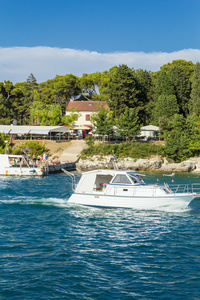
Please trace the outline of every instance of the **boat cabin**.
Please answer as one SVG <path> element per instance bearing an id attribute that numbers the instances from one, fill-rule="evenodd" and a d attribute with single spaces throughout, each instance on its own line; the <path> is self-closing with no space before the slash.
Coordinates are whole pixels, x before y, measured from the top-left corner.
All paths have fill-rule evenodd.
<path id="1" fill-rule="evenodd" d="M 22 155 L 15 155 L 7 154 L 3 154 L 1 155 L 0 156 L 0 164 L 1 168 L 18 167 L 30 167 L 30 165 L 27 159 Z"/>
<path id="2" fill-rule="evenodd" d="M 20 155 L 4 154 L 0 154 L 0 175 L 18 175 L 22 176 L 24 175 L 35 176 L 39 176 L 44 175 L 44 168 L 42 167 L 37 167 L 33 164 L 34 163 L 25 157 L 26 156 Z"/>
<path id="3" fill-rule="evenodd" d="M 143 181 L 137 173 L 133 171 L 113 170 L 94 170 L 96 171 L 92 171 L 83 173 L 79 183 L 76 189 L 76 193 L 92 193 L 95 191 L 105 191 L 106 188 L 108 184 L 111 185 L 116 185 L 116 186 L 120 185 L 126 186 L 145 185 L 144 181 Z"/>

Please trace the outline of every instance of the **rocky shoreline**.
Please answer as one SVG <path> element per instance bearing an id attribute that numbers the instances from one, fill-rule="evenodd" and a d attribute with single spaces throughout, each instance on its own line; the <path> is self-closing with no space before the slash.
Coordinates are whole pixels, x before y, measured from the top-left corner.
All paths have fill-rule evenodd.
<path id="1" fill-rule="evenodd" d="M 180 163 L 170 163 L 164 158 L 159 157 L 155 157 L 148 159 L 133 159 L 128 157 L 124 159 L 117 162 L 117 166 L 120 170 L 120 168 L 131 169 L 137 171 L 146 171 L 169 172 L 200 172 L 200 158 L 195 157 Z M 91 170 L 98 169 L 113 168 L 113 163 L 114 161 L 113 156 L 104 156 L 104 157 L 96 155 L 97 156 L 89 157 L 83 161 L 81 158 L 77 164 L 77 168 L 84 170 Z"/>

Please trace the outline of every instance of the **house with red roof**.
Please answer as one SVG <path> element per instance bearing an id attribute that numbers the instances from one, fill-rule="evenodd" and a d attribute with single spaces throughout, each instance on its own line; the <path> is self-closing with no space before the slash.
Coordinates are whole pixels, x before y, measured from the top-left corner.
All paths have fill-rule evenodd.
<path id="1" fill-rule="evenodd" d="M 90 117 L 92 113 L 96 111 L 100 111 L 102 107 L 105 109 L 109 109 L 109 107 L 107 103 L 102 101 L 79 101 L 73 100 L 69 102 L 66 109 L 66 115 L 70 115 L 70 108 L 74 108 L 78 111 L 79 111 L 81 115 L 77 119 L 74 124 L 74 129 L 79 130 L 85 130 L 90 131 L 92 128 L 92 124 L 90 120 Z"/>

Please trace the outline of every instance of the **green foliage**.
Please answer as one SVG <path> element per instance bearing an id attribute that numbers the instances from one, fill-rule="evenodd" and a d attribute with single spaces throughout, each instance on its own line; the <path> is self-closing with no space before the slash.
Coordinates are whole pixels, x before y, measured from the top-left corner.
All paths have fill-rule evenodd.
<path id="1" fill-rule="evenodd" d="M 158 74 L 157 79 L 156 77 L 155 90 L 156 100 L 161 94 L 166 95 L 175 95 L 175 90 L 171 79 L 169 75 L 163 70 L 161 70 Z"/>
<path id="2" fill-rule="evenodd" d="M 133 137 L 139 133 L 140 129 L 140 127 L 138 119 L 139 119 L 135 110 L 136 109 L 126 107 L 124 113 L 120 113 L 122 114 L 118 117 L 116 124 L 118 129 L 117 130 L 120 134 L 122 136 Z"/>
<path id="3" fill-rule="evenodd" d="M 160 71 L 152 73 L 145 70 L 134 70 L 129 68 L 125 65 L 115 66 L 108 71 L 100 72 L 89 74 L 84 73 L 80 78 L 71 74 L 67 74 L 63 76 L 57 75 L 55 78 L 39 84 L 33 74 L 30 74 L 26 82 L 18 83 L 14 84 L 8 80 L 0 84 L 0 121 L 3 125 L 12 123 L 13 119 L 16 119 L 18 124 L 32 124 L 30 123 L 54 124 L 59 123 L 58 113 L 53 114 L 53 121 L 50 120 L 44 111 L 55 108 L 47 106 L 56 104 L 60 106 L 60 121 L 65 114 L 65 109 L 71 97 L 82 92 L 87 94 L 90 99 L 103 101 L 107 100 L 116 117 L 125 112 L 125 107 L 134 108 L 137 113 L 139 124 L 147 125 L 151 123 L 157 125 L 159 120 L 154 114 L 157 99 L 162 95 L 176 95 L 180 113 L 186 117 L 188 114 L 189 96 L 191 88 L 190 83 L 191 77 L 194 71 L 194 63 L 182 60 L 176 60 L 169 64 L 162 66 Z M 195 84 L 200 76 L 196 70 L 196 79 L 193 80 L 193 86 L 194 90 L 191 97 L 190 108 L 190 114 L 194 112 L 198 115 L 198 102 L 197 91 L 198 83 Z M 42 106 L 41 113 L 32 111 L 41 105 L 36 102 L 42 102 Z M 197 62 L 196 68 L 199 66 Z"/>
<path id="4" fill-rule="evenodd" d="M 188 138 L 189 149 L 191 153 L 190 157 L 191 156 L 199 156 L 200 154 L 200 117 L 197 117 L 194 113 L 193 115 L 189 115 L 186 121 Z"/>
<path id="5" fill-rule="evenodd" d="M 16 83 L 16 84 L 12 91 L 12 105 L 11 110 L 13 119 L 17 120 L 18 125 L 19 124 L 23 124 L 26 123 L 30 111 L 29 108 L 29 102 L 28 102 L 26 97 L 25 96 L 25 84 L 21 83 Z"/>
<path id="6" fill-rule="evenodd" d="M 32 106 L 32 109 L 29 111 L 32 113 L 30 113 L 32 121 L 32 123 L 43 125 L 47 125 L 54 126 L 59 124 L 61 120 L 60 115 L 61 117 L 61 108 L 59 104 L 52 104 L 46 105 L 41 101 L 35 101 Z"/>
<path id="7" fill-rule="evenodd" d="M 192 155 L 192 151 L 190 151 L 188 140 L 184 135 L 181 135 L 177 140 L 171 136 L 167 138 L 165 148 L 165 152 L 166 156 L 172 159 L 176 162 L 179 162 L 186 159 Z"/>
<path id="8" fill-rule="evenodd" d="M 166 150 L 165 154 L 176 161 L 194 155 L 199 155 L 200 151 L 199 141 L 200 135 L 200 63 L 193 64 L 191 61 L 179 60 L 174 60 L 173 62 L 161 66 L 160 71 L 152 73 L 145 70 L 134 70 L 125 65 L 115 66 L 108 71 L 89 74 L 84 73 L 80 78 L 70 73 L 63 76 L 57 75 L 55 78 L 39 84 L 32 73 L 25 82 L 13 84 L 9 79 L 0 83 L 0 124 L 11 124 L 15 118 L 18 124 L 28 124 L 57 125 L 61 122 L 68 123 L 73 123 L 80 112 L 72 111 L 69 117 L 65 115 L 65 109 L 71 97 L 80 93 L 85 93 L 90 99 L 105 101 L 105 99 L 114 113 L 104 110 L 102 110 L 91 118 L 98 134 L 103 135 L 108 135 L 112 134 L 113 126 L 116 120 L 119 131 L 123 134 L 128 133 L 129 138 L 135 135 L 139 126 L 151 124 L 159 125 L 163 132 L 163 136 L 166 143 Z M 4 143 L 0 150 L 4 151 Z M 144 151 L 140 148 L 140 156 Z"/>
<path id="9" fill-rule="evenodd" d="M 103 95 L 107 101 L 109 98 L 109 82 L 111 77 L 116 73 L 117 67 L 115 66 L 116 67 L 112 67 L 109 71 L 105 71 L 101 73 L 101 79 L 99 84 L 98 84 L 100 95 Z"/>
<path id="10" fill-rule="evenodd" d="M 93 75 L 91 74 L 86 74 L 84 73 L 80 79 L 80 87 L 81 85 L 82 92 L 88 94 L 90 99 L 92 98 L 93 94 L 94 92 L 95 94 L 95 83 L 93 79 Z"/>
<path id="11" fill-rule="evenodd" d="M 95 141 L 94 137 L 90 136 L 92 135 L 87 135 L 85 139 L 86 144 L 89 148 L 93 148 L 94 146 Z"/>
<path id="12" fill-rule="evenodd" d="M 82 158 L 85 158 L 89 156 L 98 155 L 113 155 L 113 150 L 117 157 L 122 158 L 129 157 L 137 159 L 138 158 L 146 158 L 151 156 L 152 155 L 162 155 L 164 154 L 164 150 L 163 146 L 159 146 L 152 143 L 127 142 L 123 142 L 125 143 L 115 144 L 101 143 L 96 145 L 93 147 L 86 148 L 82 150 L 81 155 Z"/>
<path id="13" fill-rule="evenodd" d="M 63 122 L 61 123 L 70 124 L 75 122 L 77 118 L 81 116 L 81 113 L 75 108 L 73 107 L 69 109 L 70 114 L 69 115 L 65 115 L 63 116 L 61 121 Z"/>
<path id="14" fill-rule="evenodd" d="M 66 107 L 71 97 L 80 93 L 81 91 L 79 84 L 79 79 L 75 75 L 69 74 L 67 74 L 63 76 L 59 76 L 57 75 L 54 80 L 53 90 L 52 97 L 53 102 L 60 105 L 62 114 L 61 113 L 61 118 L 65 113 Z"/>
<path id="15" fill-rule="evenodd" d="M 115 116 L 119 116 L 122 112 L 123 113 L 126 107 L 132 108 L 137 107 L 138 110 L 139 108 L 139 100 L 137 96 L 138 94 L 137 85 L 137 81 L 132 70 L 125 65 L 120 65 L 118 68 L 114 67 L 113 71 L 109 79 L 108 86 L 108 92 L 110 100 L 110 105 L 115 114 Z"/>
<path id="16" fill-rule="evenodd" d="M 91 121 L 94 126 L 93 132 L 96 134 L 103 135 L 112 135 L 113 133 L 113 128 L 114 122 L 113 117 L 113 113 L 107 109 L 106 109 L 102 107 L 100 111 L 95 112 L 91 114 L 90 119 L 91 117 Z"/>
<path id="17" fill-rule="evenodd" d="M 163 65 L 160 69 L 165 71 L 167 73 L 171 71 L 174 67 L 177 67 L 183 69 L 185 74 L 186 74 L 188 80 L 191 80 L 193 75 L 194 69 L 194 65 L 192 61 L 186 61 L 181 59 L 179 60 L 173 60 L 172 63 L 168 63 Z"/>
<path id="18" fill-rule="evenodd" d="M 187 116 L 189 112 L 189 101 L 191 89 L 190 82 L 183 68 L 182 68 L 178 66 L 175 66 L 169 70 L 169 73 L 168 73 L 171 79 L 175 90 L 175 94 L 177 99 L 177 102 L 179 106 L 180 113 L 184 115 L 185 116 Z"/>
<path id="19" fill-rule="evenodd" d="M 149 72 L 145 70 L 139 69 L 140 70 L 135 70 L 134 73 L 138 83 L 138 97 L 140 100 L 140 110 L 138 110 L 138 116 L 141 124 L 146 125 L 149 121 L 151 117 L 152 112 L 153 100 L 153 81 L 152 74 Z"/>
<path id="20" fill-rule="evenodd" d="M 52 104 L 47 106 L 47 120 L 45 124 L 43 125 L 47 124 L 46 125 L 54 126 L 59 124 L 61 120 L 61 108 L 59 104 Z"/>
<path id="21" fill-rule="evenodd" d="M 200 62 L 196 63 L 196 64 L 194 68 L 194 72 L 192 80 L 192 89 L 191 93 L 190 108 L 190 112 L 193 113 L 194 113 L 199 116 L 200 114 Z"/>
<path id="22" fill-rule="evenodd" d="M 8 142 L 9 141 L 9 137 L 4 134 L 0 134 L 0 153 L 3 154 L 4 154 L 7 148 L 8 152 L 9 154 L 11 150 L 11 147 Z"/>
<path id="23" fill-rule="evenodd" d="M 173 116 L 175 114 L 179 113 L 179 108 L 176 97 L 175 95 L 169 95 L 161 94 L 158 98 L 155 105 L 155 110 L 154 114 L 156 119 L 159 121 L 160 118 L 169 118 Z"/>
<path id="24" fill-rule="evenodd" d="M 28 149 L 30 149 L 30 154 L 32 158 L 33 154 L 37 155 L 35 156 L 42 155 L 43 155 L 44 151 L 46 153 L 48 153 L 48 149 L 43 145 L 36 141 L 28 141 L 24 143 L 19 145 L 19 146 L 13 149 L 13 154 L 24 154 L 23 150 L 22 150 L 23 148 Z"/>
<path id="25" fill-rule="evenodd" d="M 192 118 L 191 116 L 186 119 L 181 115 L 176 115 L 171 119 L 169 121 L 168 128 L 168 132 L 166 131 L 165 133 L 166 137 L 165 152 L 166 156 L 172 159 L 176 162 L 178 162 L 182 160 L 184 160 L 194 155 L 195 155 L 199 154 L 200 150 L 199 145 L 199 140 L 200 136 L 197 129 L 195 124 L 195 120 L 194 115 Z"/>
<path id="26" fill-rule="evenodd" d="M 40 101 L 35 100 L 37 101 L 34 101 L 30 110 L 30 116 L 33 124 L 44 124 L 46 120 L 46 117 L 47 113 L 45 109 L 45 104 L 41 101 L 39 100 Z"/>

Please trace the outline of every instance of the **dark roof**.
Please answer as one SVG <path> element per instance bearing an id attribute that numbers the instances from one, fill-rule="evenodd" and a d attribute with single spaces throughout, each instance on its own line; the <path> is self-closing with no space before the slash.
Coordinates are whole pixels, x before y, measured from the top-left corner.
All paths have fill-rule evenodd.
<path id="1" fill-rule="evenodd" d="M 80 94 L 76 96 L 75 96 L 73 101 L 88 101 L 88 98 L 81 94 Z"/>
<path id="2" fill-rule="evenodd" d="M 102 106 L 105 109 L 109 109 L 109 108 L 108 104 L 104 101 L 70 101 L 67 106 L 66 111 L 69 111 L 70 108 L 75 108 L 80 111 L 92 111 L 90 112 L 97 110 L 101 110 Z"/>

